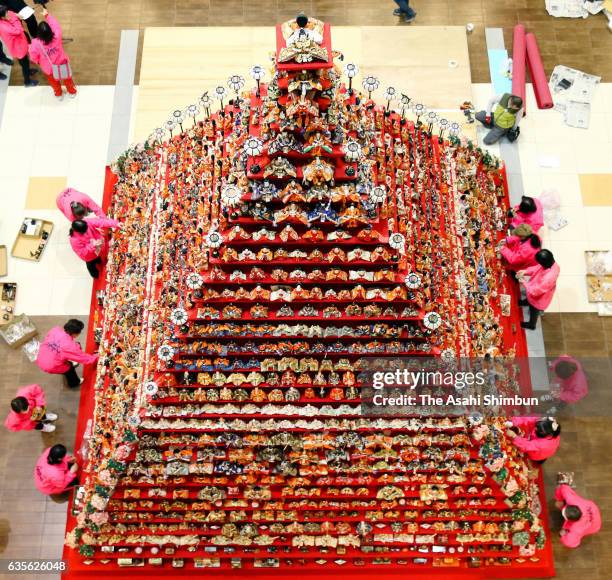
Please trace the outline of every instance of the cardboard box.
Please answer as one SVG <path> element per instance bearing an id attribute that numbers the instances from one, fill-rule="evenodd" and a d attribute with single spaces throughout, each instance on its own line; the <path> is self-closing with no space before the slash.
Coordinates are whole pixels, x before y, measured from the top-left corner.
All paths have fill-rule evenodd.
<path id="1" fill-rule="evenodd" d="M 5 245 L 0 245 L 0 277 L 3 277 L 7 275 L 8 271 L 7 249 Z"/>
<path id="2" fill-rule="evenodd" d="M 0 324 L 10 323 L 14 319 L 17 284 L 9 282 L 0 283 Z"/>
<path id="3" fill-rule="evenodd" d="M 41 223 L 35 227 L 31 225 L 32 218 L 25 218 L 20 228 L 12 248 L 11 255 L 14 257 L 34 261 L 41 261 L 42 253 L 48 242 L 54 226 L 52 222 L 44 220 L 33 220 Z M 38 232 L 38 235 L 30 235 L 31 232 Z"/>
<path id="4" fill-rule="evenodd" d="M 5 324 L 0 325 L 0 335 L 10 347 L 14 349 L 18 348 L 38 335 L 38 331 L 33 323 L 29 320 L 28 316 L 24 314 L 16 315 L 12 321 Z"/>

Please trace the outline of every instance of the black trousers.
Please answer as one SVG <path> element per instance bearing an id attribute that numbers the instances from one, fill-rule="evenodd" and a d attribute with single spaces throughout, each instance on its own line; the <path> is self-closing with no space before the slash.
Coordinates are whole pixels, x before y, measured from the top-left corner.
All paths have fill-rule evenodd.
<path id="1" fill-rule="evenodd" d="M 86 265 L 89 272 L 91 276 L 96 280 L 99 276 L 98 265 L 102 263 L 101 257 L 97 257 L 96 259 L 86 262 Z"/>
<path id="2" fill-rule="evenodd" d="M 20 59 L 19 58 L 19 62 L 22 69 L 22 73 L 24 78 L 24 83 L 26 83 L 30 81 L 31 75 L 31 71 L 29 58 L 27 55 Z"/>
<path id="3" fill-rule="evenodd" d="M 528 304 L 529 312 L 529 319 L 527 322 L 530 326 L 535 327 L 538 318 L 541 313 L 542 312 L 530 304 Z"/>
<path id="4" fill-rule="evenodd" d="M 77 374 L 74 365 L 70 362 L 70 369 L 62 374 L 67 378 L 68 388 L 74 388 L 80 386 L 80 379 Z"/>
<path id="5" fill-rule="evenodd" d="M 42 430 L 44 423 L 46 420 L 46 414 L 45 414 L 36 425 L 35 428 L 35 430 Z"/>

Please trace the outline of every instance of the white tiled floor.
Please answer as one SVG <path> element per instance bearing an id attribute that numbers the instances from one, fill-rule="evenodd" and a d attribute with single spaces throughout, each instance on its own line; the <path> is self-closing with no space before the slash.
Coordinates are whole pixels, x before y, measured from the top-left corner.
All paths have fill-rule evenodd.
<path id="1" fill-rule="evenodd" d="M 55 100 L 47 86 L 30 89 L 10 86 L 0 130 L 0 243 L 8 246 L 9 253 L 19 225 L 24 217 L 39 217 L 53 221 L 55 228 L 40 262 L 36 263 L 9 257 L 9 275 L 2 280 L 18 282 L 17 311 L 33 315 L 88 314 L 91 296 L 91 280 L 83 262 L 73 253 L 68 243 L 69 223 L 58 210 L 24 210 L 29 176 L 66 176 L 68 185 L 87 193 L 97 201 L 101 201 L 114 91 L 114 86 L 93 86 L 79 87 L 79 93 L 76 99 Z"/>
<path id="2" fill-rule="evenodd" d="M 612 250 L 612 206 L 583 207 L 578 175 L 582 173 L 612 173 L 612 83 L 598 86 L 593 104 L 589 130 L 572 128 L 565 125 L 561 113 L 554 110 L 538 110 L 530 85 L 527 94 L 527 114 L 521 124 L 521 134 L 518 144 L 525 195 L 539 196 L 544 190 L 555 190 L 561 198 L 561 212 L 569 220 L 569 225 L 556 232 L 544 227 L 542 233 L 545 246 L 553 252 L 562 269 L 555 298 L 548 311 L 567 312 L 593 312 L 597 310 L 596 305 L 587 301 L 584 252 L 588 250 Z M 476 108 L 483 107 L 491 96 L 490 84 L 480 84 L 473 87 Z M 561 161 L 558 168 L 547 168 L 540 165 L 541 156 L 554 156 Z M 489 148 L 498 154 L 498 146 Z M 485 133 L 479 129 L 479 139 Z"/>

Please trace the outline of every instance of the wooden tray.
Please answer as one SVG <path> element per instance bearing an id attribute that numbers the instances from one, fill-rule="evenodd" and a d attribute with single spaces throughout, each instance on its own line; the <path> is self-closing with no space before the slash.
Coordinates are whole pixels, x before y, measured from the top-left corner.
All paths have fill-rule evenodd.
<path id="1" fill-rule="evenodd" d="M 54 227 L 52 222 L 44 220 L 36 220 L 42 222 L 41 235 L 37 237 L 27 236 L 22 233 L 21 226 L 13 245 L 11 255 L 14 257 L 37 262 L 41 259 L 44 249 L 48 243 L 49 239 Z M 23 222 L 34 219 L 35 218 L 25 218 Z M 44 237 L 46 234 L 46 240 Z"/>
<path id="2" fill-rule="evenodd" d="M 0 324 L 6 324 L 11 322 L 14 317 L 15 307 L 15 303 L 17 287 L 17 283 L 4 282 L 6 283 L 0 283 Z"/>

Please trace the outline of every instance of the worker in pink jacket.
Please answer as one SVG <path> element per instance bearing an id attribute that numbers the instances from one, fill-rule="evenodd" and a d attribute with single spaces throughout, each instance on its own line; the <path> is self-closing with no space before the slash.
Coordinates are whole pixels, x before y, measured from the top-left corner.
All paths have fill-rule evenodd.
<path id="1" fill-rule="evenodd" d="M 56 97 L 63 99 L 62 82 L 63 82 L 70 97 L 75 97 L 77 93 L 72 77 L 69 59 L 64 50 L 62 39 L 62 31 L 58 21 L 43 8 L 44 19 L 39 23 L 37 37 L 33 39 L 29 49 L 30 58 L 33 62 L 38 64 L 46 76 L 49 83 L 53 90 Z"/>
<path id="2" fill-rule="evenodd" d="M 541 248 L 541 241 L 538 235 L 534 234 L 530 226 L 526 224 L 522 224 L 516 227 L 511 235 L 506 238 L 504 245 L 501 249 L 501 254 L 504 259 L 506 268 L 514 272 L 527 268 L 536 264 L 535 255 Z"/>
<path id="3" fill-rule="evenodd" d="M 99 277 L 98 266 L 105 261 L 108 250 L 108 242 L 103 229 L 116 228 L 119 226 L 119 222 L 115 220 L 106 218 L 88 218 L 90 219 L 77 220 L 73 222 L 70 231 L 70 244 L 74 252 L 84 261 L 91 276 L 96 279 Z"/>
<path id="4" fill-rule="evenodd" d="M 601 516 L 600 511 L 595 503 L 582 497 L 578 494 L 568 485 L 564 484 L 558 486 L 555 492 L 556 505 L 561 510 L 565 521 L 560 532 L 561 542 L 565 547 L 574 548 L 580 546 L 582 539 L 586 536 L 596 534 L 601 528 Z"/>
<path id="5" fill-rule="evenodd" d="M 560 269 L 554 258 L 553 254 L 549 250 L 541 249 L 535 255 L 536 264 L 518 272 L 516 277 L 526 290 L 526 299 L 520 300 L 519 305 L 529 307 L 529 321 L 520 323 L 522 327 L 531 330 L 535 329 L 538 317 L 550 304 L 553 298 L 556 287 L 556 283 L 560 273 Z"/>
<path id="6" fill-rule="evenodd" d="M 89 213 L 93 213 L 99 218 L 105 218 L 107 217 L 101 207 L 97 205 L 93 199 L 86 194 L 71 188 L 66 188 L 57 196 L 56 203 L 58 208 L 71 222 L 85 218 Z"/>
<path id="7" fill-rule="evenodd" d="M 513 229 L 524 223 L 530 225 L 534 234 L 538 232 L 544 224 L 543 215 L 543 208 L 541 202 L 535 198 L 527 196 L 522 196 L 521 202 L 510 211 L 511 222 L 511 226 Z"/>
<path id="8" fill-rule="evenodd" d="M 50 330 L 41 344 L 36 362 L 40 369 L 50 374 L 63 374 L 66 378 L 70 389 L 78 386 L 83 382 L 77 375 L 73 361 L 85 365 L 97 363 L 98 355 L 84 353 L 79 343 L 75 340 L 82 332 L 84 325 L 82 321 L 75 319 L 71 319 L 62 327 L 55 327 Z"/>
<path id="9" fill-rule="evenodd" d="M 559 399 L 566 403 L 575 403 L 579 401 L 588 394 L 588 381 L 581 364 L 577 359 L 568 355 L 562 355 L 552 362 L 551 368 L 557 380 L 559 387 Z"/>
<path id="10" fill-rule="evenodd" d="M 20 19 L 15 13 L 8 10 L 7 7 L 0 3 L 0 38 L 11 56 L 19 60 L 21 66 L 24 79 L 24 85 L 30 88 L 39 84 L 36 80 L 31 79 L 32 73 L 28 56 L 28 52 L 29 44 Z"/>
<path id="11" fill-rule="evenodd" d="M 514 417 L 506 424 L 510 429 L 507 434 L 513 439 L 513 444 L 533 461 L 538 463 L 542 463 L 548 458 L 555 454 L 560 444 L 560 438 L 561 428 L 557 421 L 551 417 Z M 515 428 L 519 429 L 521 434 L 518 434 Z"/>
<path id="12" fill-rule="evenodd" d="M 79 468 L 73 455 L 68 454 L 65 445 L 58 444 L 45 450 L 37 461 L 34 473 L 35 484 L 39 491 L 44 494 L 50 495 L 63 493 L 78 483 L 78 478 L 76 474 Z"/>
<path id="13" fill-rule="evenodd" d="M 45 394 L 41 387 L 35 383 L 18 389 L 17 395 L 11 402 L 11 410 L 5 422 L 5 426 L 11 431 L 31 430 L 35 429 L 45 432 L 53 432 L 56 427 L 49 422 L 57 420 L 58 416 L 46 410 L 46 399 Z"/>

